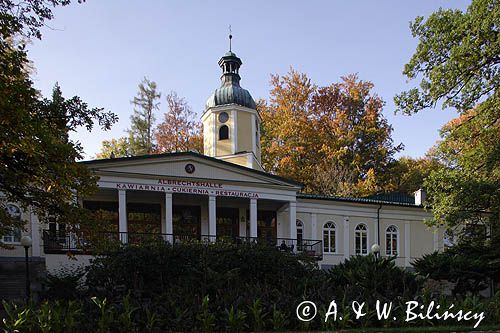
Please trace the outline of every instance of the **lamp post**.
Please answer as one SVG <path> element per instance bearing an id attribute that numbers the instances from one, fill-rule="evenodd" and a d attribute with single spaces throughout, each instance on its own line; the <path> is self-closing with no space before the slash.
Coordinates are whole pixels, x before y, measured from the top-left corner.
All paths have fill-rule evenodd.
<path id="1" fill-rule="evenodd" d="M 380 252 L 380 248 L 379 244 L 376 243 L 372 245 L 371 250 L 374 254 L 377 260 L 379 258 Z"/>
<path id="2" fill-rule="evenodd" d="M 30 299 L 30 279 L 29 264 L 28 251 L 29 249 L 32 245 L 32 241 L 31 237 L 27 236 L 23 236 L 21 239 L 21 245 L 24 247 L 25 251 L 26 274 L 26 291 L 25 295 L 26 299 L 26 304 L 28 304 Z"/>

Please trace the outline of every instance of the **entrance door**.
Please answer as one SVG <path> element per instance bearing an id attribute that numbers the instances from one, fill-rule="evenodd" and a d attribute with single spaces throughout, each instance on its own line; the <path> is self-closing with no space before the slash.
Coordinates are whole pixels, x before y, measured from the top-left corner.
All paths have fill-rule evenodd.
<path id="1" fill-rule="evenodd" d="M 187 206 L 173 205 L 173 232 L 176 240 L 183 240 L 200 239 L 201 222 L 200 221 L 201 214 L 201 210 L 199 206 Z"/>
<path id="2" fill-rule="evenodd" d="M 233 238 L 239 236 L 239 208 L 221 208 L 217 207 L 216 211 L 217 219 L 216 217 L 217 229 L 217 236 L 228 237 Z"/>

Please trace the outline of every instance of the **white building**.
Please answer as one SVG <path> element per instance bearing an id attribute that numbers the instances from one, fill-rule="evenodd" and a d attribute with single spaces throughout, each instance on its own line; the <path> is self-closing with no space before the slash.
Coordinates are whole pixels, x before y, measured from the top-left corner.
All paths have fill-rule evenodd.
<path id="1" fill-rule="evenodd" d="M 106 230 L 124 243 L 135 243 L 148 238 L 144 235 L 156 234 L 166 241 L 182 241 L 190 238 L 208 241 L 224 238 L 241 241 L 253 240 L 265 243 L 285 251 L 306 253 L 317 258 L 321 266 L 326 267 L 336 264 L 353 255 L 364 255 L 370 253 L 372 244 L 379 243 L 382 256 L 395 256 L 398 266 L 409 267 L 415 258 L 442 248 L 442 231 L 428 228 L 422 221 L 432 216 L 421 206 L 422 192 L 413 198 L 384 196 L 374 199 L 330 197 L 300 193 L 302 184 L 264 172 L 261 166 L 260 131 L 260 117 L 255 107 L 255 103 L 248 91 L 240 87 L 239 68 L 242 62 L 233 52 L 227 52 L 218 63 L 222 69 L 222 84 L 209 98 L 202 118 L 204 131 L 204 147 L 205 155 L 189 152 L 97 160 L 82 162 L 99 175 L 97 195 L 81 199 L 82 205 L 98 213 Z M 10 211 L 28 221 L 26 233 L 34 240 L 29 256 L 45 264 L 48 270 L 56 270 L 62 266 L 86 264 L 91 256 L 81 251 L 82 236 L 68 232 L 64 225 L 53 223 L 40 225 L 36 216 L 29 211 L 22 211 L 13 203 L 9 203 Z M 23 257 L 24 251 L 19 243 L 21 233 L 3 236 L 3 241 L 14 245 L 14 250 L 0 250 L 0 262 L 15 261 Z M 67 251 L 77 256 L 68 260 Z"/>

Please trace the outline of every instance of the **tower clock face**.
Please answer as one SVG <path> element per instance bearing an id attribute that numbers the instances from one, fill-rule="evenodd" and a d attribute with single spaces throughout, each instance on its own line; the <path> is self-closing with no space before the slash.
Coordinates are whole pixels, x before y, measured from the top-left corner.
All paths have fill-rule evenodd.
<path id="1" fill-rule="evenodd" d="M 228 113 L 226 112 L 221 112 L 218 117 L 219 122 L 222 123 L 226 123 L 228 121 L 229 117 Z"/>

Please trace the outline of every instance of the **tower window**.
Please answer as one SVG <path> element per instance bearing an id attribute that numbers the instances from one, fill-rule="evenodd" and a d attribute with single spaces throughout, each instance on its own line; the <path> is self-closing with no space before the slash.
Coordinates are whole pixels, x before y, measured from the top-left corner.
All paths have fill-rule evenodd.
<path id="1" fill-rule="evenodd" d="M 219 128 L 219 140 L 225 140 L 229 138 L 229 129 L 227 125 L 224 125 Z"/>

